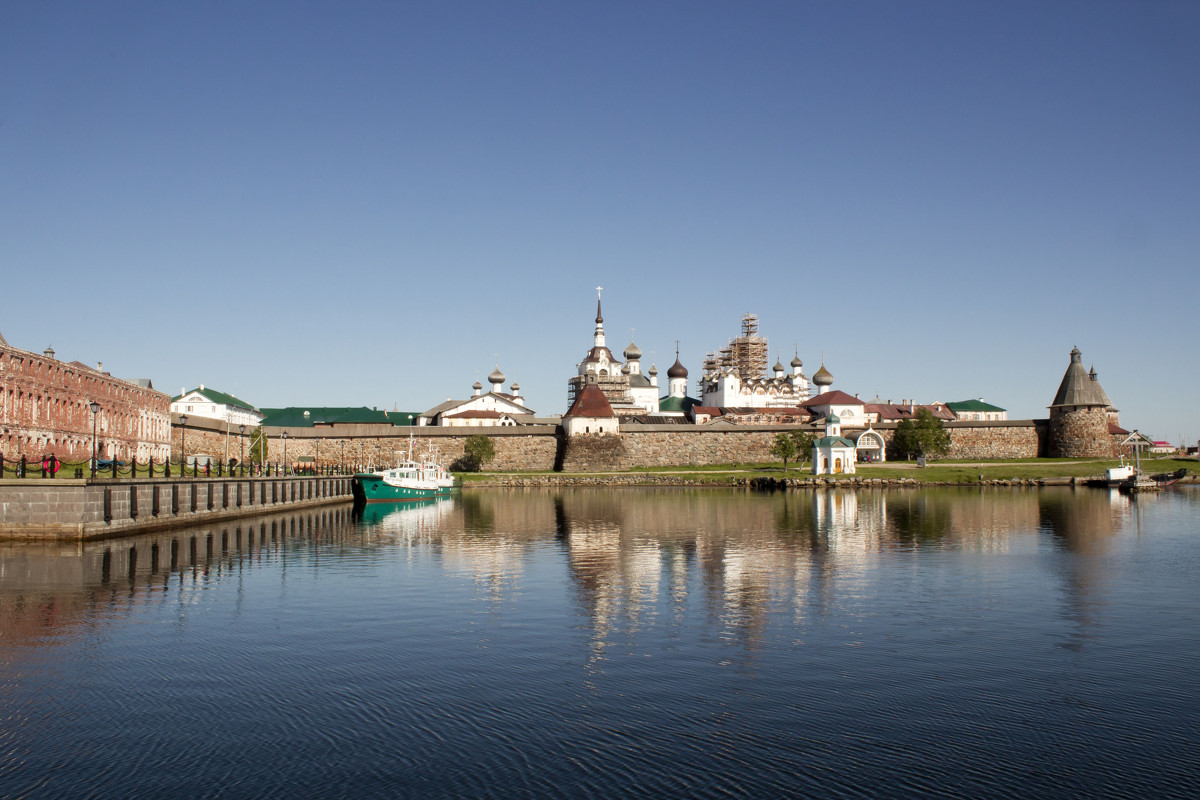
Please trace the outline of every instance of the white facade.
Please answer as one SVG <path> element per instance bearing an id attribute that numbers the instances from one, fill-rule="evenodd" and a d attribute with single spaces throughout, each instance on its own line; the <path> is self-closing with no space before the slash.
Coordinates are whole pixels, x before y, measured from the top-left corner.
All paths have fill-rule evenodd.
<path id="1" fill-rule="evenodd" d="M 172 402 L 170 408 L 171 413 L 219 420 L 233 426 L 244 425 L 248 427 L 258 427 L 265 416 L 254 408 L 236 401 L 237 399 L 223 393 L 213 391 L 200 384 L 199 388 L 189 391 L 183 390 L 178 400 Z"/>
<path id="2" fill-rule="evenodd" d="M 809 399 L 810 393 L 809 381 L 802 371 L 802 362 L 797 358 L 793 358 L 790 374 L 778 363 L 774 366 L 771 376 L 742 377 L 736 368 L 730 369 L 719 368 L 706 371 L 701 380 L 701 405 L 731 408 L 752 408 L 795 407 Z"/>
<path id="3" fill-rule="evenodd" d="M 632 341 L 624 353 L 627 360 L 623 371 L 629 380 L 629 394 L 634 405 L 651 414 L 658 413 L 659 407 L 659 391 L 656 369 L 647 375 L 641 371 L 640 362 L 641 351 Z"/>
<path id="4" fill-rule="evenodd" d="M 805 403 L 804 407 L 817 416 L 827 416 L 831 414 L 837 416 L 843 425 L 854 428 L 867 426 L 869 422 L 865 403 L 840 391 L 827 391 L 817 395 Z"/>
<path id="5" fill-rule="evenodd" d="M 872 428 L 868 429 L 860 434 L 856 442 L 856 460 L 866 462 L 881 462 L 886 460 L 886 446 L 882 436 Z"/>
<path id="6" fill-rule="evenodd" d="M 855 474 L 856 451 L 855 444 L 842 436 L 840 418 L 835 414 L 831 413 L 826 416 L 826 436 L 814 442 L 812 455 L 813 475 Z"/>
<path id="7" fill-rule="evenodd" d="M 526 420 L 533 418 L 534 411 L 523 405 L 518 383 L 512 384 L 512 393 L 508 394 L 498 391 L 505 376 L 496 369 L 489 378 L 494 390 L 484 394 L 480 393 L 481 385 L 476 381 L 473 395 L 465 400 L 448 400 L 424 412 L 417 417 L 416 424 L 420 426 L 461 427 L 479 427 L 493 425 L 516 425 L 522 418 Z"/>
<path id="8" fill-rule="evenodd" d="M 585 435 L 619 435 L 619 419 L 615 416 L 608 417 L 576 416 L 567 415 L 562 418 L 562 426 L 567 437 Z"/>

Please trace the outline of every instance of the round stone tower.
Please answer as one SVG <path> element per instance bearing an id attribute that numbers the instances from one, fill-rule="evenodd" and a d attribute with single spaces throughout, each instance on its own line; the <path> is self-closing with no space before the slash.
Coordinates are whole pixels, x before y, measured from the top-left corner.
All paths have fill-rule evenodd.
<path id="1" fill-rule="evenodd" d="M 1082 365 L 1079 348 L 1073 348 L 1070 353 L 1070 362 L 1049 411 L 1049 424 L 1047 448 L 1049 457 L 1115 457 L 1116 450 L 1109 428 L 1109 410 L 1111 403 L 1092 371 L 1091 375 Z"/>

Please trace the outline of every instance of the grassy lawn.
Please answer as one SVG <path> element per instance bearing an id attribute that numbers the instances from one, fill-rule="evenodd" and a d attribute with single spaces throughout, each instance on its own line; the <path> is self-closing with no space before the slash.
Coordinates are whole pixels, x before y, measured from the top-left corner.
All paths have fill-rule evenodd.
<path id="1" fill-rule="evenodd" d="M 1096 477 L 1103 476 L 1105 470 L 1120 463 L 1114 459 L 1072 459 L 1025 458 L 1012 460 L 980 462 L 938 461 L 925 468 L 918 468 L 915 462 L 886 462 L 878 464 L 859 464 L 856 475 L 860 478 L 907 479 L 923 482 L 977 483 L 982 475 L 984 480 Z M 780 463 L 740 463 L 723 465 L 681 465 L 665 467 L 641 467 L 621 472 L 597 473 L 503 472 L 459 473 L 465 484 L 491 481 L 500 476 L 575 475 L 582 477 L 597 477 L 601 474 L 659 476 L 726 486 L 731 480 L 762 477 L 785 478 L 811 478 L 811 465 L 791 463 L 785 471 Z M 1143 471 L 1153 474 L 1185 468 L 1193 475 L 1200 474 L 1200 464 L 1194 459 L 1157 458 L 1143 460 Z M 846 480 L 852 476 L 834 476 Z"/>

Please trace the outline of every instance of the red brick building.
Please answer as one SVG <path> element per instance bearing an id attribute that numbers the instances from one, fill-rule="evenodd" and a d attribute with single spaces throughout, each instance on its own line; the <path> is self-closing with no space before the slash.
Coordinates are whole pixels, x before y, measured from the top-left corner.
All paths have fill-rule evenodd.
<path id="1" fill-rule="evenodd" d="M 78 362 L 65 363 L 56 359 L 52 348 L 40 354 L 11 347 L 0 334 L 0 451 L 6 459 L 39 459 L 51 452 L 64 462 L 90 459 L 92 451 L 93 416 L 88 404 L 94 401 L 101 406 L 95 420 L 97 456 L 104 458 L 162 460 L 168 456 L 170 437 L 169 395 L 154 390 L 149 380 L 124 380 L 113 377 L 99 366 L 92 368 Z"/>

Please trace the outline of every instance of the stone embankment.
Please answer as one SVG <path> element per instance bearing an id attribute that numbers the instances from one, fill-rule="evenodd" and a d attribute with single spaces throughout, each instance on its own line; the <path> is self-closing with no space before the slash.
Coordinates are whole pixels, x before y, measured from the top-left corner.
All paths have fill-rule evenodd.
<path id="1" fill-rule="evenodd" d="M 345 476 L 288 476 L 204 479 L 188 478 L 149 478 L 122 480 L 63 479 L 59 480 L 0 480 L 0 539 L 61 540 L 88 540 L 188 525 L 207 524 L 287 509 L 352 502 L 351 479 Z"/>

